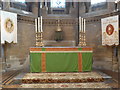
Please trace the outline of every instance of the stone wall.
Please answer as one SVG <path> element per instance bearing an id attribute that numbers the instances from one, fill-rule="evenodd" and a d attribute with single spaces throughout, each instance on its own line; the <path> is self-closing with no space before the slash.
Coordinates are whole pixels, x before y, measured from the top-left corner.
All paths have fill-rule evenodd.
<path id="1" fill-rule="evenodd" d="M 118 62 L 119 72 L 119 76 L 120 74 L 120 47 L 119 45 L 118 52 Z"/>
<path id="2" fill-rule="evenodd" d="M 9 70 L 18 69 L 22 68 L 25 61 L 29 54 L 29 48 L 33 46 L 35 46 L 35 31 L 33 19 L 34 20 L 32 17 L 33 20 L 31 20 L 31 18 L 26 17 L 22 16 L 18 16 L 18 23 L 17 36 L 18 40 L 17 38 L 18 41 L 17 44 L 12 44 L 6 43 L 4 47 L 5 54 L 6 70 Z"/>
<path id="3" fill-rule="evenodd" d="M 32 10 L 33 10 L 32 14 L 28 15 L 24 15 L 23 12 L 18 11 L 18 26 L 17 33 L 18 43 L 16 44 L 11 44 L 7 43 L 4 45 L 2 47 L 3 52 L 2 53 L 4 57 L 2 59 L 2 63 L 4 63 L 4 70 L 9 70 L 25 68 L 26 67 L 22 67 L 26 65 L 23 64 L 29 65 L 25 63 L 28 62 L 29 62 L 29 48 L 35 46 L 35 42 L 36 38 L 35 34 L 34 19 L 38 14 L 38 10 L 37 3 L 34 3 L 33 6 Z M 75 19 L 71 17 L 72 15 L 68 15 L 66 18 L 66 15 L 61 16 L 63 17 L 56 16 L 49 17 L 49 15 L 47 15 L 46 10 L 47 9 L 43 8 L 43 19 L 46 18 L 49 20 L 46 23 L 42 22 L 44 23 L 43 28 L 44 32 L 43 35 L 43 39 L 45 46 L 75 46 L 76 44 L 76 40 L 79 39 L 75 37 L 78 31 L 76 23 L 76 19 Z M 63 30 L 65 35 L 64 36 L 64 40 L 61 42 L 56 42 L 54 39 L 54 33 L 57 27 L 57 24 L 53 25 L 54 24 L 53 21 L 56 20 L 58 19 L 59 18 L 61 19 L 63 24 L 61 26 L 62 30 Z M 4 5 L 3 9 L 5 8 L 5 10 L 9 11 L 9 7 L 5 7 L 6 3 L 4 3 Z M 14 11 L 10 10 L 10 12 L 12 12 L 16 13 L 17 11 L 18 10 Z M 76 15 L 75 12 L 73 15 L 75 18 Z M 52 24 L 48 22 L 52 21 Z M 71 18 L 72 18 L 72 22 L 71 19 Z M 42 20 L 45 21 L 47 20 Z M 54 18 L 56 17 L 56 19 Z"/>
<path id="4" fill-rule="evenodd" d="M 84 3 L 80 3 L 79 13 L 81 17 L 86 18 L 86 36 L 87 46 L 93 48 L 93 67 L 99 69 L 109 70 L 113 70 L 114 66 L 114 64 L 113 66 L 115 60 L 113 56 L 114 56 L 114 51 L 113 53 L 114 47 L 102 46 L 101 25 L 101 18 L 102 18 L 118 14 L 117 12 L 113 12 L 114 10 L 114 4 L 112 3 L 108 3 L 106 8 L 99 11 L 96 10 L 92 11 L 91 12 L 90 8 L 88 13 L 85 13 L 85 5 Z M 44 21 L 43 30 L 43 41 L 46 47 L 47 46 L 76 46 L 78 43 L 78 25 L 77 27 L 78 20 L 77 18 L 78 14 L 77 9 L 78 11 L 77 5 L 79 4 L 75 3 L 74 8 L 71 8 L 70 10 L 70 14 L 66 15 L 59 16 L 55 15 L 47 15 L 46 10 L 46 8 L 43 8 L 43 17 Z M 18 69 L 23 68 L 23 67 L 27 60 L 29 63 L 29 57 L 28 59 L 29 51 L 29 47 L 35 46 L 35 34 L 34 19 L 35 17 L 26 16 L 22 15 L 19 15 L 18 18 L 18 43 L 16 44 L 10 44 L 6 43 L 4 46 L 5 55 L 5 59 L 4 62 L 6 62 L 6 69 L 9 70 Z M 57 30 L 57 25 L 54 21 L 58 19 L 58 18 L 62 21 L 61 28 L 64 32 L 64 40 L 61 42 L 56 42 L 54 39 L 54 35 L 56 28 Z M 34 4 L 33 7 L 33 12 L 37 17 L 37 4 Z M 118 57 L 119 65 L 120 67 L 120 46 L 118 46 Z M 118 63 L 118 62 L 115 62 L 115 64 Z"/>
<path id="5" fill-rule="evenodd" d="M 102 46 L 102 35 L 101 37 L 102 32 L 101 28 L 101 24 L 100 20 L 96 21 L 98 20 L 95 20 L 87 22 L 86 35 L 86 40 L 87 46 L 92 47 L 93 49 L 93 67 L 97 69 L 103 69 L 112 70 L 112 47 Z"/>
<path id="6" fill-rule="evenodd" d="M 0 58 L 1 58 L 1 48 L 2 48 L 2 45 L 1 45 L 1 30 L 0 30 Z M 0 25 L 0 28 L 1 28 L 1 25 Z M 1 24 L 1 23 L 0 23 Z"/>
<path id="7" fill-rule="evenodd" d="M 64 16 L 65 15 L 61 16 L 57 16 L 59 17 L 55 16 L 57 17 L 53 16 L 49 17 L 50 16 L 45 17 L 45 20 L 43 17 L 43 41 L 45 46 L 75 46 L 76 44 L 76 33 L 78 29 L 76 28 L 77 26 L 77 22 L 76 18 L 73 18 L 69 16 Z M 55 31 L 57 31 L 58 25 L 58 19 L 60 20 L 59 24 L 61 29 L 63 33 L 63 40 L 59 42 L 55 40 Z"/>
<path id="8" fill-rule="evenodd" d="M 89 11 L 89 13 L 82 14 L 82 17 L 86 18 L 86 24 L 87 22 L 86 29 L 86 38 L 87 46 L 93 47 L 93 68 L 99 69 L 108 70 L 118 71 L 118 61 L 114 51 L 115 47 L 111 46 L 102 46 L 102 37 L 101 33 L 102 35 L 101 23 L 101 19 L 107 17 L 115 15 L 118 15 L 117 11 L 116 13 L 115 10 L 114 3 L 109 2 L 105 5 L 107 5 L 107 8 L 97 11 L 98 10 L 93 11 Z M 119 60 L 120 53 L 118 54 L 118 58 Z M 120 52 L 120 50 L 117 51 Z"/>
<path id="9" fill-rule="evenodd" d="M 0 74 L 2 71 L 2 65 L 3 67 L 2 63 L 3 65 L 2 58 L 2 51 L 1 38 L 1 30 L 0 31 Z M 0 24 L 0 29 L 1 27 L 1 26 Z M 0 23 L 1 24 L 1 22 Z"/>
<path id="10" fill-rule="evenodd" d="M 26 13 L 22 11 L 22 10 L 14 8 L 11 8 L 9 2 L 5 2 L 3 3 L 3 7 L 2 9 L 7 11 L 17 13 L 18 15 L 18 23 L 17 36 L 18 42 L 17 44 L 13 44 L 5 43 L 4 45 L 0 46 L 0 52 L 1 50 L 0 55 L 2 56 L 2 60 L 1 60 L 2 62 L 0 64 L 2 63 L 2 67 L 3 71 L 8 70 L 19 69 L 23 68 L 24 64 L 25 61 L 26 63 L 26 60 L 29 54 L 29 47 L 34 46 L 35 46 L 35 32 L 34 23 L 34 19 L 37 15 L 37 11 L 38 12 L 36 8 L 37 6 L 37 4 L 35 3 L 31 4 L 33 5 L 33 8 L 31 8 L 35 11 L 33 12 L 29 12 L 28 14 L 30 15 L 24 14 Z M 28 9 L 27 7 L 26 9 Z"/>

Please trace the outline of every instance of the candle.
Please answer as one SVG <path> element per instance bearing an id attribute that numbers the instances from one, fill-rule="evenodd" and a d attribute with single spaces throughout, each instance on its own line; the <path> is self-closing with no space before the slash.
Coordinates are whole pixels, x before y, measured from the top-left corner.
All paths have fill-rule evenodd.
<path id="1" fill-rule="evenodd" d="M 35 30 L 37 34 L 38 30 L 37 23 L 38 25 L 37 20 L 37 19 L 35 19 Z"/>
<path id="2" fill-rule="evenodd" d="M 84 18 L 84 32 L 85 34 L 86 24 L 86 20 Z"/>
<path id="3" fill-rule="evenodd" d="M 82 17 L 81 19 L 80 22 L 81 20 L 80 26 L 81 24 L 81 33 L 82 31 Z"/>
<path id="4" fill-rule="evenodd" d="M 81 17 L 79 17 L 79 32 L 81 32 Z"/>
<path id="5" fill-rule="evenodd" d="M 40 17 L 38 17 L 38 32 L 40 32 Z"/>
<path id="6" fill-rule="evenodd" d="M 83 32 L 83 27 L 84 29 L 83 24 L 84 21 L 82 17 L 81 23 L 82 21 L 81 26 L 81 32 Z"/>
<path id="7" fill-rule="evenodd" d="M 41 18 L 41 32 L 43 32 L 42 27 L 42 15 Z"/>

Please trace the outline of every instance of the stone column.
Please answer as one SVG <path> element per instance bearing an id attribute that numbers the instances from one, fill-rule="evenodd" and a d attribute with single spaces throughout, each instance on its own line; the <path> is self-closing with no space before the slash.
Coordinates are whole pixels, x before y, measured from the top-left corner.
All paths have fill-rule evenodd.
<path id="1" fill-rule="evenodd" d="M 0 73 L 3 72 L 5 72 L 5 67 L 6 65 L 5 60 L 5 56 L 4 53 L 5 55 L 4 50 L 4 45 L 1 44 L 1 39 L 0 41 Z M 0 31 L 0 38 L 1 36 L 1 30 Z M 1 25 L 0 27 L 1 28 Z"/>
<path id="2" fill-rule="evenodd" d="M 4 53 L 4 46 L 2 44 L 0 48 L 1 48 L 1 55 L 0 62 L 1 66 L 0 64 L 1 68 L 0 66 L 2 72 L 5 72 L 6 68 L 6 65 Z"/>
<path id="3" fill-rule="evenodd" d="M 45 4 L 45 7 L 47 7 L 47 0 L 44 0 Z"/>
<path id="4" fill-rule="evenodd" d="M 120 88 L 120 46 L 118 49 L 118 68 L 119 66 L 118 70 L 119 68 L 118 73 L 118 86 L 119 84 L 118 88 Z"/>
<path id="5" fill-rule="evenodd" d="M 107 6 L 109 11 L 114 11 L 115 9 L 115 3 L 113 2 L 109 2 L 109 0 L 107 2 Z"/>
<path id="6" fill-rule="evenodd" d="M 118 2 L 117 5 L 117 9 L 120 10 L 120 2 Z"/>
<path id="7" fill-rule="evenodd" d="M 0 85 L 3 85 L 2 84 L 2 62 L 1 64 L 2 58 L 0 58 Z M 1 90 L 1 86 L 0 87 Z"/>
<path id="8" fill-rule="evenodd" d="M 91 2 L 84 2 L 85 8 L 85 12 L 88 13 L 89 11 L 90 6 Z"/>
<path id="9" fill-rule="evenodd" d="M 38 14 L 38 3 L 36 2 L 34 2 L 32 10 L 32 12 L 37 18 Z"/>
<path id="10" fill-rule="evenodd" d="M 113 50 L 113 62 L 112 60 L 113 71 L 118 72 L 118 58 L 119 60 L 118 55 L 118 47 L 117 46 L 115 47 L 114 45 Z"/>
<path id="11" fill-rule="evenodd" d="M 3 10 L 9 10 L 10 6 L 10 1 L 8 0 L 5 1 L 7 2 L 3 2 Z"/>

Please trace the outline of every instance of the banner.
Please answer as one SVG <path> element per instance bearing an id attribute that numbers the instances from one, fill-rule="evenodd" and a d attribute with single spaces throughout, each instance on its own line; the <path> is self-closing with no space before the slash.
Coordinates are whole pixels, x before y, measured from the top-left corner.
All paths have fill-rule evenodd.
<path id="1" fill-rule="evenodd" d="M 102 45 L 109 45 L 110 46 L 115 45 L 119 45 L 119 16 L 117 15 L 118 16 L 113 16 L 101 19 L 102 29 Z"/>
<path id="2" fill-rule="evenodd" d="M 1 13 L 0 17 L 1 19 L 1 44 L 4 44 L 5 42 L 5 41 L 9 43 L 14 42 L 12 43 L 17 43 L 17 14 L 9 12 L 4 11 L 0 11 Z"/>

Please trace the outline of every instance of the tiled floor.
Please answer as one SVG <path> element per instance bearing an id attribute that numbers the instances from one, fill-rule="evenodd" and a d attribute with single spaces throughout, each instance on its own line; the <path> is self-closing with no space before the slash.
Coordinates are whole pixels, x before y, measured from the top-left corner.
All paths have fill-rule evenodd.
<path id="1" fill-rule="evenodd" d="M 112 88 L 110 86 L 104 83 L 98 82 L 100 83 L 57 83 L 43 84 L 23 84 L 18 88 Z"/>
<path id="2" fill-rule="evenodd" d="M 23 78 L 25 79 L 26 78 L 35 79 L 35 77 L 42 78 L 45 76 L 47 78 L 53 77 L 55 79 L 61 77 L 65 79 L 65 77 L 68 78 L 72 78 L 70 79 L 75 78 L 90 78 L 95 77 L 93 78 L 97 77 L 98 78 L 103 77 L 105 78 L 106 76 L 107 80 L 104 81 L 106 82 L 94 82 L 86 83 L 88 82 L 84 83 L 51 83 L 53 84 L 49 83 L 44 83 L 44 86 L 43 83 L 31 84 L 22 84 L 22 82 L 14 83 L 12 83 L 8 85 L 3 85 L 3 88 L 29 88 L 27 87 L 32 88 L 49 88 L 47 87 L 52 88 L 97 88 L 95 87 L 102 88 L 118 88 L 118 82 L 115 82 L 117 81 L 113 79 L 115 78 L 111 78 L 108 76 L 105 75 L 107 74 L 102 74 L 102 76 L 101 75 L 101 71 L 100 74 L 98 70 L 98 72 L 94 71 L 96 72 L 82 73 L 79 75 L 79 73 L 61 73 L 57 74 L 55 73 L 51 74 L 47 73 L 38 73 L 35 75 L 34 75 L 31 73 L 19 73 L 21 74 L 17 76 L 17 79 L 20 80 Z M 69 77 L 66 76 L 69 75 Z M 16 77 L 13 78 L 16 79 Z"/>

